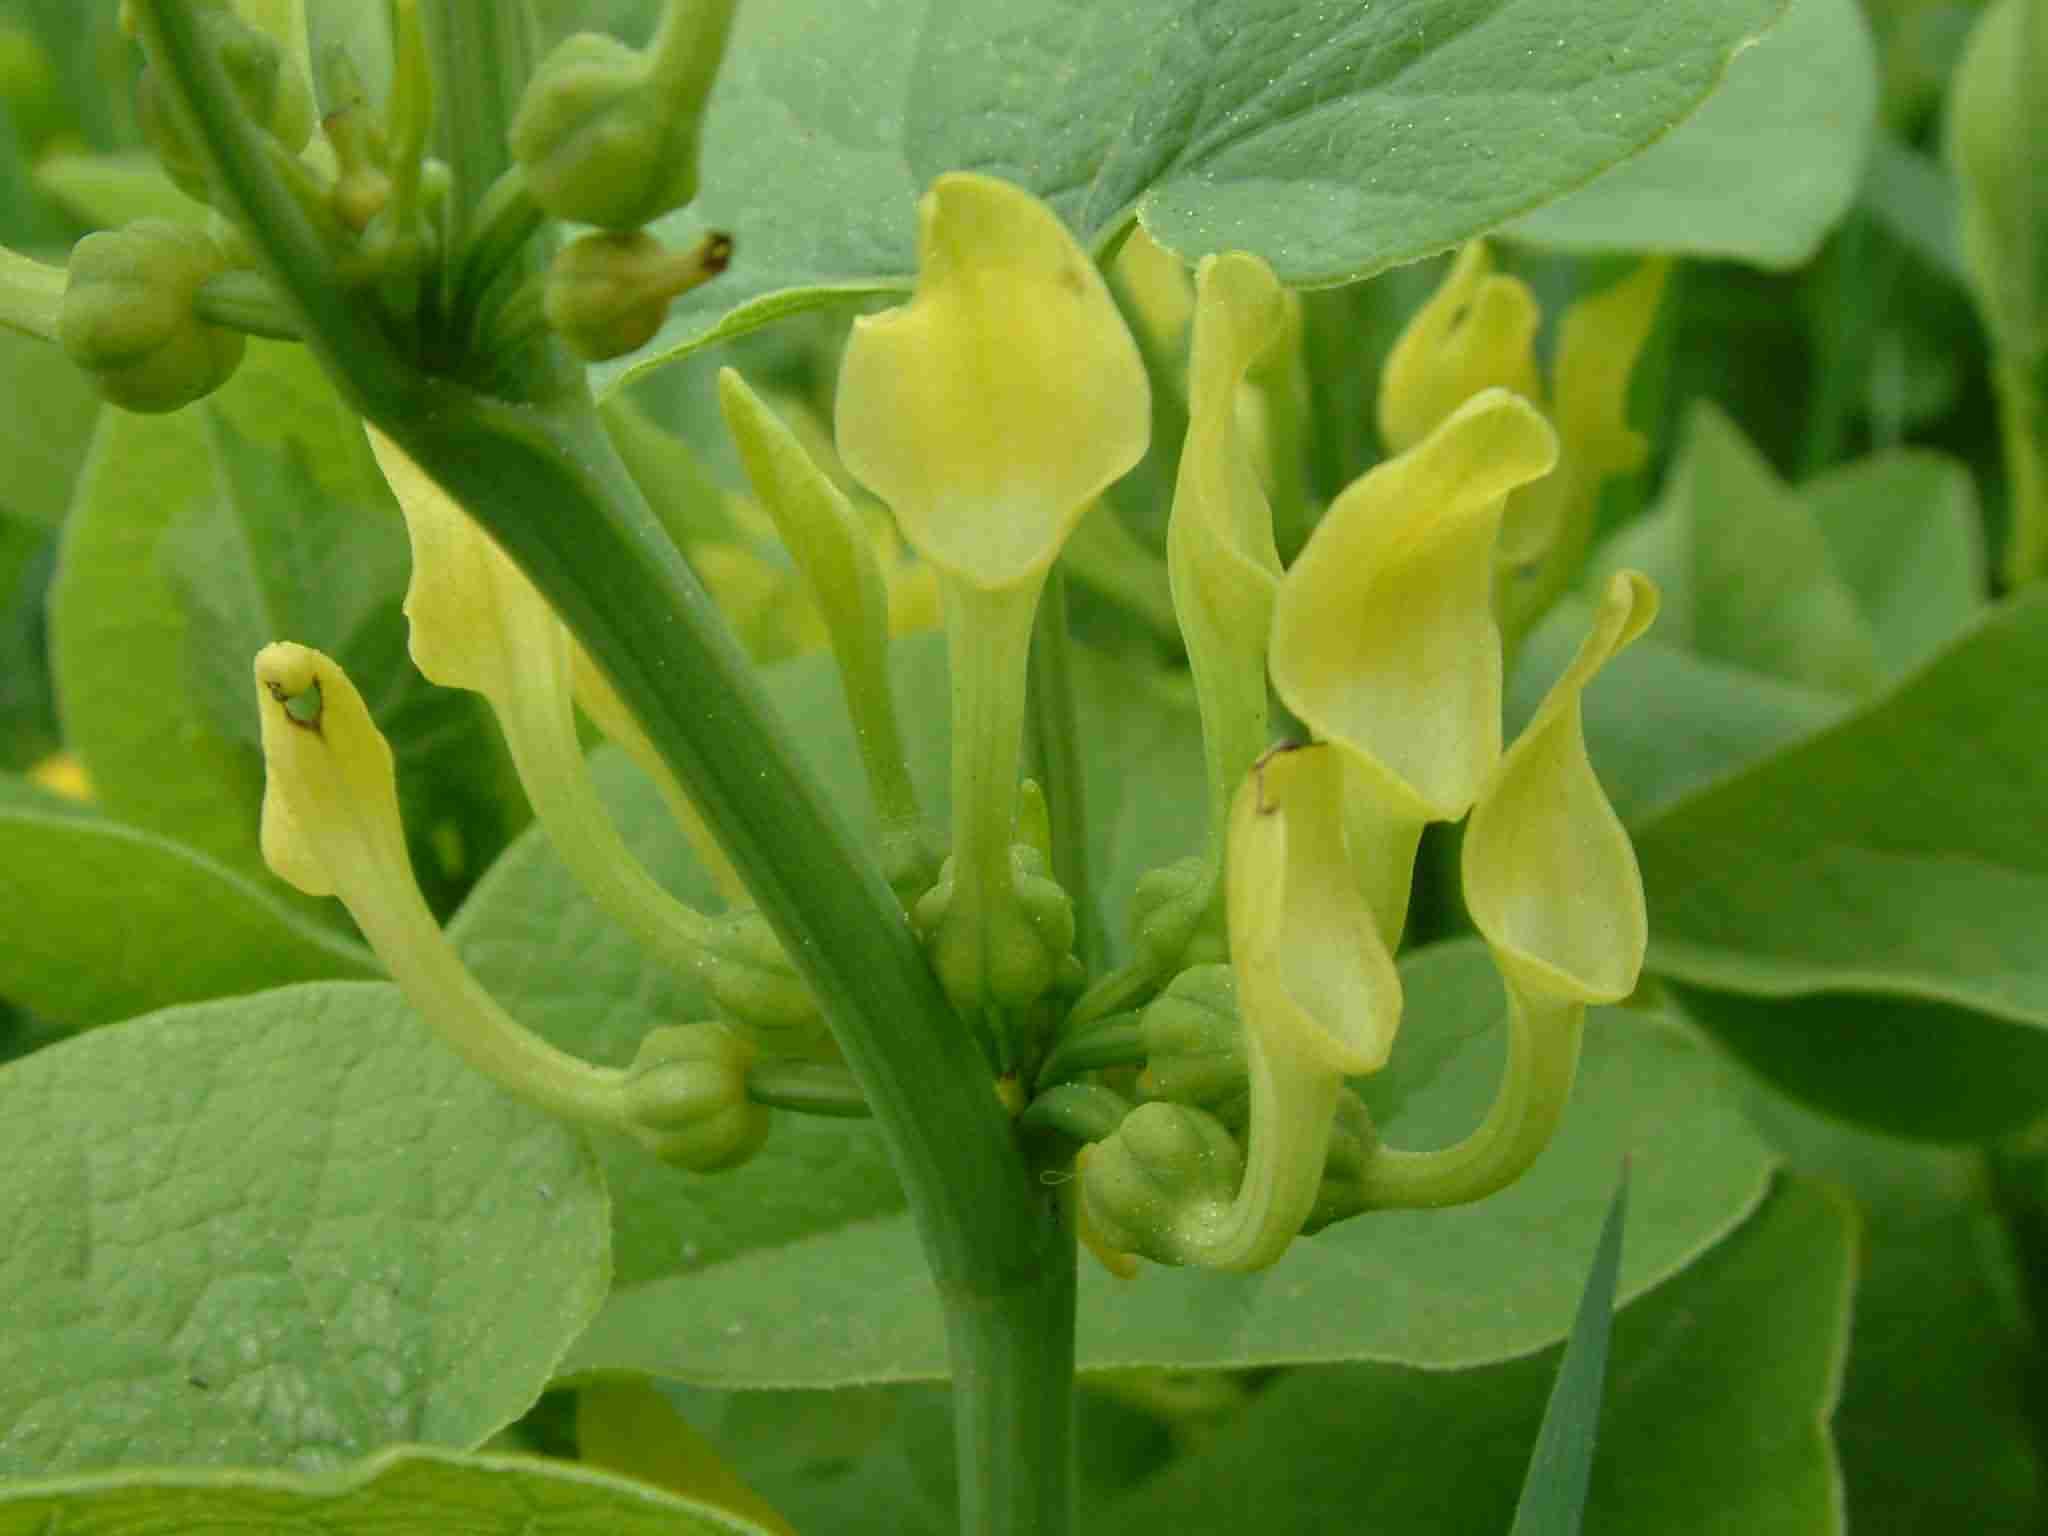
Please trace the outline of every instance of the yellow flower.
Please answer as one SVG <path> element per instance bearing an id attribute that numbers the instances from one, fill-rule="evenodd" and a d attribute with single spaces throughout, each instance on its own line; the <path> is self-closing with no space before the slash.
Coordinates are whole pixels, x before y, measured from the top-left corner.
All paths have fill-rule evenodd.
<path id="1" fill-rule="evenodd" d="M 1100 276 L 1052 211 L 1026 192 L 985 176 L 954 174 L 940 177 L 920 203 L 919 278 L 909 304 L 856 322 L 842 366 L 835 423 L 841 457 L 854 476 L 889 504 L 908 543 L 939 572 L 953 676 L 952 859 L 915 914 L 947 993 L 962 1010 L 1016 1010 L 1040 997 L 1063 968 L 1073 920 L 1016 841 L 1017 785 L 1030 633 L 1043 581 L 1062 544 L 1098 494 L 1142 457 L 1150 431 L 1149 389 L 1141 359 Z"/>

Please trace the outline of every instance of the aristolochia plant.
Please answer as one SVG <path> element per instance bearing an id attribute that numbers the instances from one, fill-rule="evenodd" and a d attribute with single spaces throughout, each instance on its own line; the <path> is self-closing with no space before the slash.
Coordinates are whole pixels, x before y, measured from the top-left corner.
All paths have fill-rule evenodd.
<path id="1" fill-rule="evenodd" d="M 1576 1531 L 1588 1483 L 1613 1300 L 1666 1282 L 1705 1250 L 1697 1315 L 1738 1280 L 1838 1338 L 1849 1244 L 1828 1196 L 1768 1184 L 1772 1157 L 1718 1097 L 1681 1005 L 1795 1091 L 1886 1124 L 1898 1085 L 1785 1043 L 1763 1008 L 1873 991 L 1963 1015 L 1999 1046 L 2033 994 L 1957 977 L 1938 922 L 1857 925 L 1871 888 L 1968 889 L 2007 842 L 1923 805 L 1936 837 L 1885 820 L 1897 786 L 1766 816 L 1820 937 L 1789 938 L 1751 823 L 1794 784 L 1739 785 L 1756 739 L 1875 764 L 1912 762 L 1913 682 L 1841 723 L 1947 639 L 1839 487 L 1787 492 L 1714 415 L 1697 416 L 1665 501 L 1643 516 L 1629 478 L 1654 458 L 1631 387 L 1672 375 L 1672 257 L 1588 192 L 1532 213 L 1674 129 L 1779 0 L 1417 7 L 1197 4 L 920 10 L 668 0 L 635 8 L 639 46 L 531 0 L 124 0 L 148 171 L 66 173 L 139 207 L 49 260 L 0 252 L 0 316 L 106 403 L 83 497 L 149 504 L 144 447 L 207 488 L 142 533 L 68 545 L 60 588 L 103 559 L 182 616 L 125 644 L 142 712 L 189 704 L 176 729 L 82 754 L 111 818 L 151 805 L 150 756 L 215 751 L 150 828 L 204 820 L 161 903 L 245 924 L 262 959 L 66 1014 L 79 1026 L 197 1001 L 6 1068 L 55 1107 L 124 1039 L 177 1060 L 117 1153 L 22 1151 L 22 1189 L 120 1193 L 79 1256 L 31 1220 L 0 1230 L 79 1288 L 0 1336 L 0 1376 L 58 1383 L 20 1407 L 0 1383 L 0 1467 L 66 1473 L 178 1459 L 318 1474 L 381 1452 L 342 1483 L 250 1481 L 235 1497 L 328 1500 L 336 1531 L 494 1497 L 521 1520 L 573 1505 L 590 1529 L 792 1529 L 649 1385 L 650 1377 L 736 1388 L 950 1380 L 958 1529 L 979 1536 L 1077 1530 L 1076 1360 L 1201 1445 L 1195 1401 L 1242 1398 L 1232 1367 L 1351 1361 L 1400 1420 L 1408 1365 L 1495 1368 L 1572 1335 L 1521 1506 L 1532 1527 Z M 2000 0 L 1967 58 L 1950 150 L 1964 177 L 1968 272 L 1994 330 L 2014 483 L 2012 579 L 2040 568 L 2038 211 L 1997 115 L 2026 82 L 1993 53 L 2048 38 L 2039 0 Z M 1783 1435 L 1819 1463 L 1840 1360 L 1815 1346 Z M 2010 1131 L 2038 1107 L 1989 1045 L 1971 1065 Z M 1208 1484 L 1190 1532 L 1261 1518 L 1258 1454 L 1227 1509 Z M 2015 738 L 1958 705 L 1941 727 L 2010 766 Z M 297 1525 L 283 1505 L 207 1508 L 183 1527 Z M 1439 275 L 1324 298 L 1313 292 L 1442 253 Z M 524 1414 L 515 1449 L 576 1453 L 585 1470 L 473 1454 Z M 631 376 L 757 330 L 713 371 Z M 1782 1246 L 1816 1254 L 1810 1298 L 1764 1262 Z M 1880 975 L 1842 934 L 1883 930 L 1903 957 Z M 1627 260 L 1531 260 L 1507 242 L 1545 239 Z M 1670 1351 L 1641 1323 L 1628 1392 Z M 67 729 L 120 714 L 70 686 Z M 1575 1324 L 1570 1308 L 1601 1211 L 1610 1211 Z M 851 326 L 784 319 L 857 298 Z M 109 1398 L 64 1385 L 103 1355 Z M 187 1241 L 177 1264 L 104 1257 Z M 1755 705 L 1728 675 L 1777 668 Z M 1216 1371 L 1195 1386 L 1135 1366 Z"/>

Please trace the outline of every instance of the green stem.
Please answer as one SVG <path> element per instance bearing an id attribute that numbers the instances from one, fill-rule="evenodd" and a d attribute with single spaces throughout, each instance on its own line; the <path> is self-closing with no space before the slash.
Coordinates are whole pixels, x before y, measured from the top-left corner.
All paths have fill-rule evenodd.
<path id="1" fill-rule="evenodd" d="M 1020 1125 L 1027 1131 L 1057 1135 L 1081 1143 L 1101 1141 L 1115 1134 L 1131 1108 L 1130 1102 L 1110 1089 L 1097 1085 L 1062 1084 L 1040 1093 L 1020 1115 Z"/>
<path id="2" fill-rule="evenodd" d="M 1049 575 L 1031 640 L 1028 693 L 1042 773 L 1042 782 L 1052 819 L 1052 861 L 1054 874 L 1075 902 L 1079 956 L 1090 973 L 1103 963 L 1108 947 L 1106 927 L 1089 878 L 1086 833 L 1085 775 L 1081 758 L 1064 573 L 1056 566 Z"/>
<path id="3" fill-rule="evenodd" d="M 0 247 L 0 325 L 50 343 L 57 340 L 57 326 L 68 278 L 65 268 L 44 263 Z"/>
<path id="4" fill-rule="evenodd" d="M 844 1068 L 828 1064 L 766 1059 L 749 1068 L 746 1079 L 748 1096 L 759 1104 L 791 1111 L 838 1118 L 869 1118 L 871 1111 L 856 1082 Z"/>
<path id="5" fill-rule="evenodd" d="M 1070 1237 L 1060 1245 L 1056 1264 L 1039 1284 L 968 1305 L 948 1306 L 949 1356 L 953 1367 L 961 1531 L 969 1536 L 1000 1532 L 1023 1536 L 1063 1536 L 1075 1528 L 1072 1416 L 1075 1308 L 1076 1248 Z M 1041 1187 L 1035 1200 L 1040 1221 L 1058 1224 L 1056 1199 Z"/>
<path id="6" fill-rule="evenodd" d="M 199 290 L 194 305 L 199 316 L 210 323 L 277 340 L 300 341 L 305 336 L 296 314 L 265 278 L 253 272 L 237 271 L 222 273 L 208 280 Z"/>
<path id="7" fill-rule="evenodd" d="M 1088 1029 L 1062 1037 L 1041 1065 L 1036 1081 L 1041 1085 L 1054 1085 L 1088 1071 L 1140 1064 L 1146 1059 L 1147 1049 L 1138 1013 L 1113 1014 L 1094 1022 Z"/>
<path id="8" fill-rule="evenodd" d="M 327 253 L 266 167 L 252 129 L 218 104 L 232 100 L 218 63 L 201 46 L 189 3 L 138 0 L 137 14 L 211 161 L 228 205 L 306 321 L 311 345 L 350 396 L 478 521 L 550 600 L 701 809 L 820 1004 L 889 1145 L 934 1277 L 953 1348 L 964 1531 L 970 1536 L 1062 1536 L 1072 1528 L 1070 1415 L 1073 1361 L 1074 1245 L 1045 1189 L 1033 1180 L 980 1053 L 947 1005 L 892 893 L 793 747 L 741 651 L 606 439 L 578 370 L 553 346 L 520 379 L 531 392 L 520 402 L 489 398 L 408 366 L 357 300 L 333 280 Z M 457 96 L 467 72 L 461 55 L 446 59 L 441 93 Z"/>
<path id="9" fill-rule="evenodd" d="M 1999 358 L 1994 362 L 1993 371 L 2007 479 L 2009 526 L 2003 574 L 2008 585 L 2015 590 L 2048 574 L 2048 365 L 2037 363 L 2031 366 L 2017 358 Z"/>

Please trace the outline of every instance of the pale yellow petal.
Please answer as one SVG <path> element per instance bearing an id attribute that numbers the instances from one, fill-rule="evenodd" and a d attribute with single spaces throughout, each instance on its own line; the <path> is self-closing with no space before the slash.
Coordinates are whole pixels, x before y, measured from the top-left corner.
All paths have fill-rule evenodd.
<path id="1" fill-rule="evenodd" d="M 1582 735 L 1582 693 L 1594 675 L 1653 622 L 1658 602 L 1655 588 L 1640 572 L 1620 571 L 1611 579 L 1589 635 L 1574 660 L 1505 757 L 1474 811 L 1463 845 L 1464 893 L 1473 918 L 1511 982 L 1537 995 L 1587 1002 L 1615 1002 L 1633 991 L 1646 949 L 1647 923 L 1640 875 L 1629 838 L 1593 772 Z"/>
<path id="2" fill-rule="evenodd" d="M 840 454 L 855 477 L 890 504 L 908 541 L 927 559 L 977 587 L 1009 587 L 1046 570 L 1089 501 L 1142 457 L 1150 431 L 1149 387 L 1139 354 L 1099 274 L 1052 211 L 1023 190 L 985 176 L 955 173 L 939 177 L 920 204 L 920 274 L 911 303 L 856 322 L 843 362 L 836 407 Z"/>
<path id="3" fill-rule="evenodd" d="M 1505 390 L 1489 390 L 1464 404 L 1416 448 L 1375 468 L 1338 496 L 1282 583 L 1274 613 L 1270 661 L 1273 684 L 1295 714 L 1321 737 L 1343 748 L 1394 813 L 1409 819 L 1455 819 L 1464 814 L 1499 757 L 1502 661 L 1492 606 L 1493 554 L 1504 497 L 1555 462 L 1556 436 L 1536 408 Z"/>
<path id="4" fill-rule="evenodd" d="M 1265 650 L 1281 569 L 1273 535 L 1271 511 L 1245 443 L 1237 407 L 1240 389 L 1255 359 L 1280 335 L 1285 319 L 1283 292 L 1270 270 L 1254 256 L 1206 257 L 1198 269 L 1189 429 L 1181 457 L 1168 535 L 1168 569 L 1175 609 L 1189 656 L 1202 723 L 1208 771 L 1212 858 L 1220 857 L 1223 826 L 1235 788 L 1268 743 Z"/>
<path id="5" fill-rule="evenodd" d="M 1488 387 L 1504 387 L 1534 402 L 1541 398 L 1533 344 L 1540 321 L 1540 309 L 1532 291 L 1518 279 L 1492 273 L 1491 256 L 1482 240 L 1465 245 L 1439 289 L 1409 322 L 1384 363 L 1378 402 L 1379 429 L 1389 452 L 1402 453 L 1423 440 L 1466 400 Z"/>

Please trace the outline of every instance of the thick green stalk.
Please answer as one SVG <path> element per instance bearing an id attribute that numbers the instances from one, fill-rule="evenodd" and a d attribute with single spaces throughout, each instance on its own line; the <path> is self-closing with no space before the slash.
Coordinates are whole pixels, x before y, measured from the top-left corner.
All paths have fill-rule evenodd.
<path id="1" fill-rule="evenodd" d="M 330 253 L 270 175 L 253 126 L 235 114 L 219 65 L 202 47 L 190 7 L 176 0 L 138 0 L 137 13 L 227 197 L 274 279 L 303 315 L 311 344 L 351 399 L 471 512 L 549 599 L 692 794 L 816 997 L 889 1143 L 941 1297 L 955 1359 L 964 1530 L 975 1536 L 1070 1530 L 1073 1244 L 1042 1188 L 1033 1182 L 984 1062 L 942 996 L 894 896 L 793 749 L 744 657 L 605 437 L 579 375 L 559 357 L 525 375 L 534 399 L 494 399 L 412 367 L 331 274 Z M 462 56 L 442 59 L 441 99 L 459 95 L 470 70 Z M 482 0 L 445 1 L 442 11 L 496 10 Z"/>

